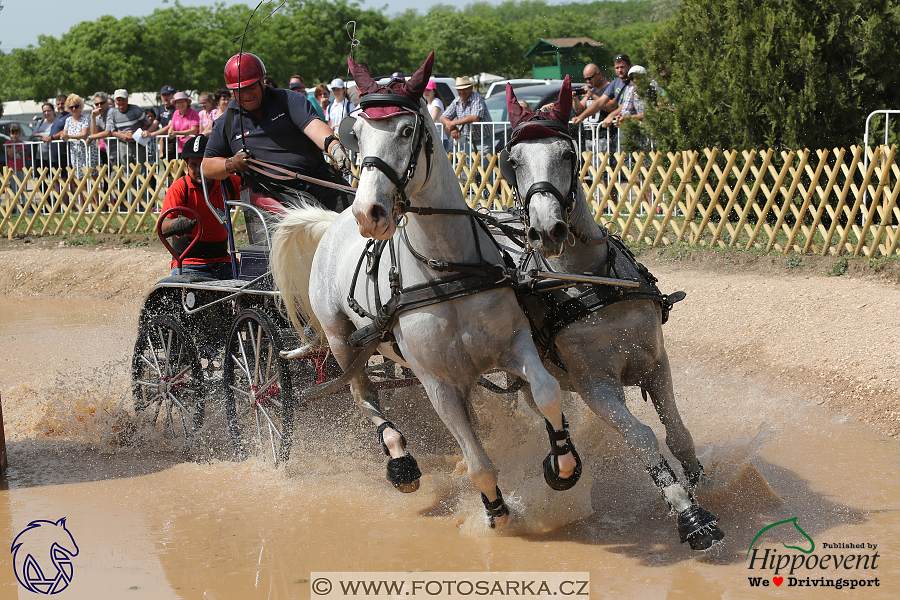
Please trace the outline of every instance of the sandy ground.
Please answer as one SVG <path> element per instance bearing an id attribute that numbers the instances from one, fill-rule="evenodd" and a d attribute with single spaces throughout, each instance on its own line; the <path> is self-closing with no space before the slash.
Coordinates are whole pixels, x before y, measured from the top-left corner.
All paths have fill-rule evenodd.
<path id="1" fill-rule="evenodd" d="M 669 353 L 701 363 L 714 363 L 750 379 L 762 376 L 785 389 L 805 389 L 812 401 L 865 422 L 878 431 L 896 437 L 900 432 L 900 363 L 896 346 L 900 336 L 900 284 L 897 274 L 900 261 L 869 261 L 857 258 L 842 266 L 836 258 L 759 256 L 754 254 L 688 251 L 683 249 L 649 250 L 639 257 L 659 279 L 662 292 L 686 291 L 687 299 L 675 307 L 665 332 Z M 109 239 L 105 243 L 71 247 L 58 240 L 25 242 L 19 240 L 0 243 L 0 294 L 23 297 L 35 296 L 109 300 L 138 298 L 158 279 L 168 274 L 168 256 L 157 242 L 135 248 Z M 829 277 L 828 272 L 841 271 L 845 265 L 847 274 Z"/>

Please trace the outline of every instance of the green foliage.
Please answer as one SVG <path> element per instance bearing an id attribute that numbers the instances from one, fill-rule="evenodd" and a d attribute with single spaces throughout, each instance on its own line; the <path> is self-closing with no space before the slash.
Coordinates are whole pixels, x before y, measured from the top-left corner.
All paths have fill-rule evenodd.
<path id="1" fill-rule="evenodd" d="M 831 276 L 841 276 L 845 275 L 848 271 L 849 261 L 846 257 L 842 257 L 832 264 L 832 266 L 827 270 L 826 275 Z"/>
<path id="2" fill-rule="evenodd" d="M 648 111 L 647 127 L 661 149 L 696 149 L 713 146 L 738 149 L 762 148 L 791 149 L 845 146 L 861 141 L 866 116 L 874 109 L 896 107 L 900 101 L 897 69 L 887 67 L 900 61 L 900 49 L 894 41 L 900 28 L 900 2 L 895 0 L 683 0 L 673 18 L 660 25 L 646 51 L 669 102 L 657 111 Z"/>
<path id="3" fill-rule="evenodd" d="M 259 54 L 272 77 L 283 87 L 292 74 L 301 74 L 308 85 L 346 76 L 349 41 L 344 25 L 351 20 L 357 21 L 356 37 L 361 41 L 353 57 L 369 63 L 372 74 L 386 74 L 398 69 L 409 72 L 417 68 L 432 49 L 436 54 L 436 71 L 454 75 L 470 75 L 485 71 L 512 77 L 531 76 L 531 65 L 523 55 L 539 38 L 587 36 L 604 44 L 599 59 L 601 68 L 611 77 L 613 55 L 627 52 L 637 64 L 643 62 L 643 47 L 676 0 L 638 0 L 577 3 L 550 6 L 543 0 L 506 1 L 498 5 L 477 2 L 462 9 L 437 4 L 424 14 L 412 10 L 388 18 L 383 10 L 364 9 L 354 0 L 288 0 L 284 7 L 245 39 L 244 50 Z M 156 91 L 164 84 L 187 90 L 213 90 L 221 87 L 224 62 L 240 48 L 231 40 L 242 32 L 252 9 L 243 5 L 183 6 L 176 2 L 145 17 L 103 18 L 75 25 L 58 39 L 42 35 L 37 46 L 18 50 L 0 58 L 0 97 L 42 100 L 61 92 L 75 92 L 87 98 L 98 90 L 111 91 L 121 86 L 133 91 Z M 274 5 L 264 5 L 253 19 L 257 24 Z"/>

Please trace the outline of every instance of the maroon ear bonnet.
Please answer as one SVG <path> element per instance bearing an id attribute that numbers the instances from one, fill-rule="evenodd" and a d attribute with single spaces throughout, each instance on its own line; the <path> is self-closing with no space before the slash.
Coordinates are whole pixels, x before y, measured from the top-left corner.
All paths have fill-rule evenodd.
<path id="1" fill-rule="evenodd" d="M 368 73 L 361 69 L 353 59 L 348 56 L 348 65 L 362 97 L 368 94 L 377 93 L 385 93 L 405 96 L 413 101 L 417 106 L 423 94 L 432 72 L 434 61 L 434 52 L 432 51 L 421 67 L 406 81 L 395 80 L 383 86 L 379 86 Z M 374 106 L 363 109 L 360 116 L 370 120 L 379 120 L 388 118 L 401 113 L 404 109 L 399 106 Z"/>
<path id="2" fill-rule="evenodd" d="M 553 136 L 571 139 L 571 136 L 565 134 L 558 130 L 541 125 L 541 121 L 552 120 L 564 125 L 568 125 L 572 104 L 572 97 L 570 76 L 566 75 L 560 90 L 558 99 L 551 111 L 541 111 L 529 112 L 524 110 L 519 104 L 511 84 L 507 83 L 507 106 L 511 126 L 515 133 L 513 142 L 531 139 L 539 139 Z M 515 130 L 521 125 L 521 129 Z"/>

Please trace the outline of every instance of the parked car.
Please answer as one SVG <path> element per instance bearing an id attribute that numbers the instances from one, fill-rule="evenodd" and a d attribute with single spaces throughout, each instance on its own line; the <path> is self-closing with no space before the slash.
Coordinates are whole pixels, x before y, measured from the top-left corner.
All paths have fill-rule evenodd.
<path id="1" fill-rule="evenodd" d="M 495 82 L 491 84 L 484 96 L 486 100 L 496 94 L 505 95 L 507 83 L 511 84 L 514 90 L 522 87 L 546 84 L 562 84 L 563 80 L 543 79 L 508 79 Z"/>

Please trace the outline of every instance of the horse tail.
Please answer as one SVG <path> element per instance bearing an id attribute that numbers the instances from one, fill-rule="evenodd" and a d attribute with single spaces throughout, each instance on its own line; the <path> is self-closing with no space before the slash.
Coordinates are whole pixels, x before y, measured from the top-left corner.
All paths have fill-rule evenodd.
<path id="1" fill-rule="evenodd" d="M 287 312 L 293 325 L 299 333 L 304 344 L 317 346 L 323 338 L 320 325 L 310 307 L 309 298 L 309 284 L 313 257 L 322 238 L 328 229 L 339 217 L 339 213 L 312 206 L 289 208 L 273 234 L 270 261 L 275 285 L 280 292 Z"/>

